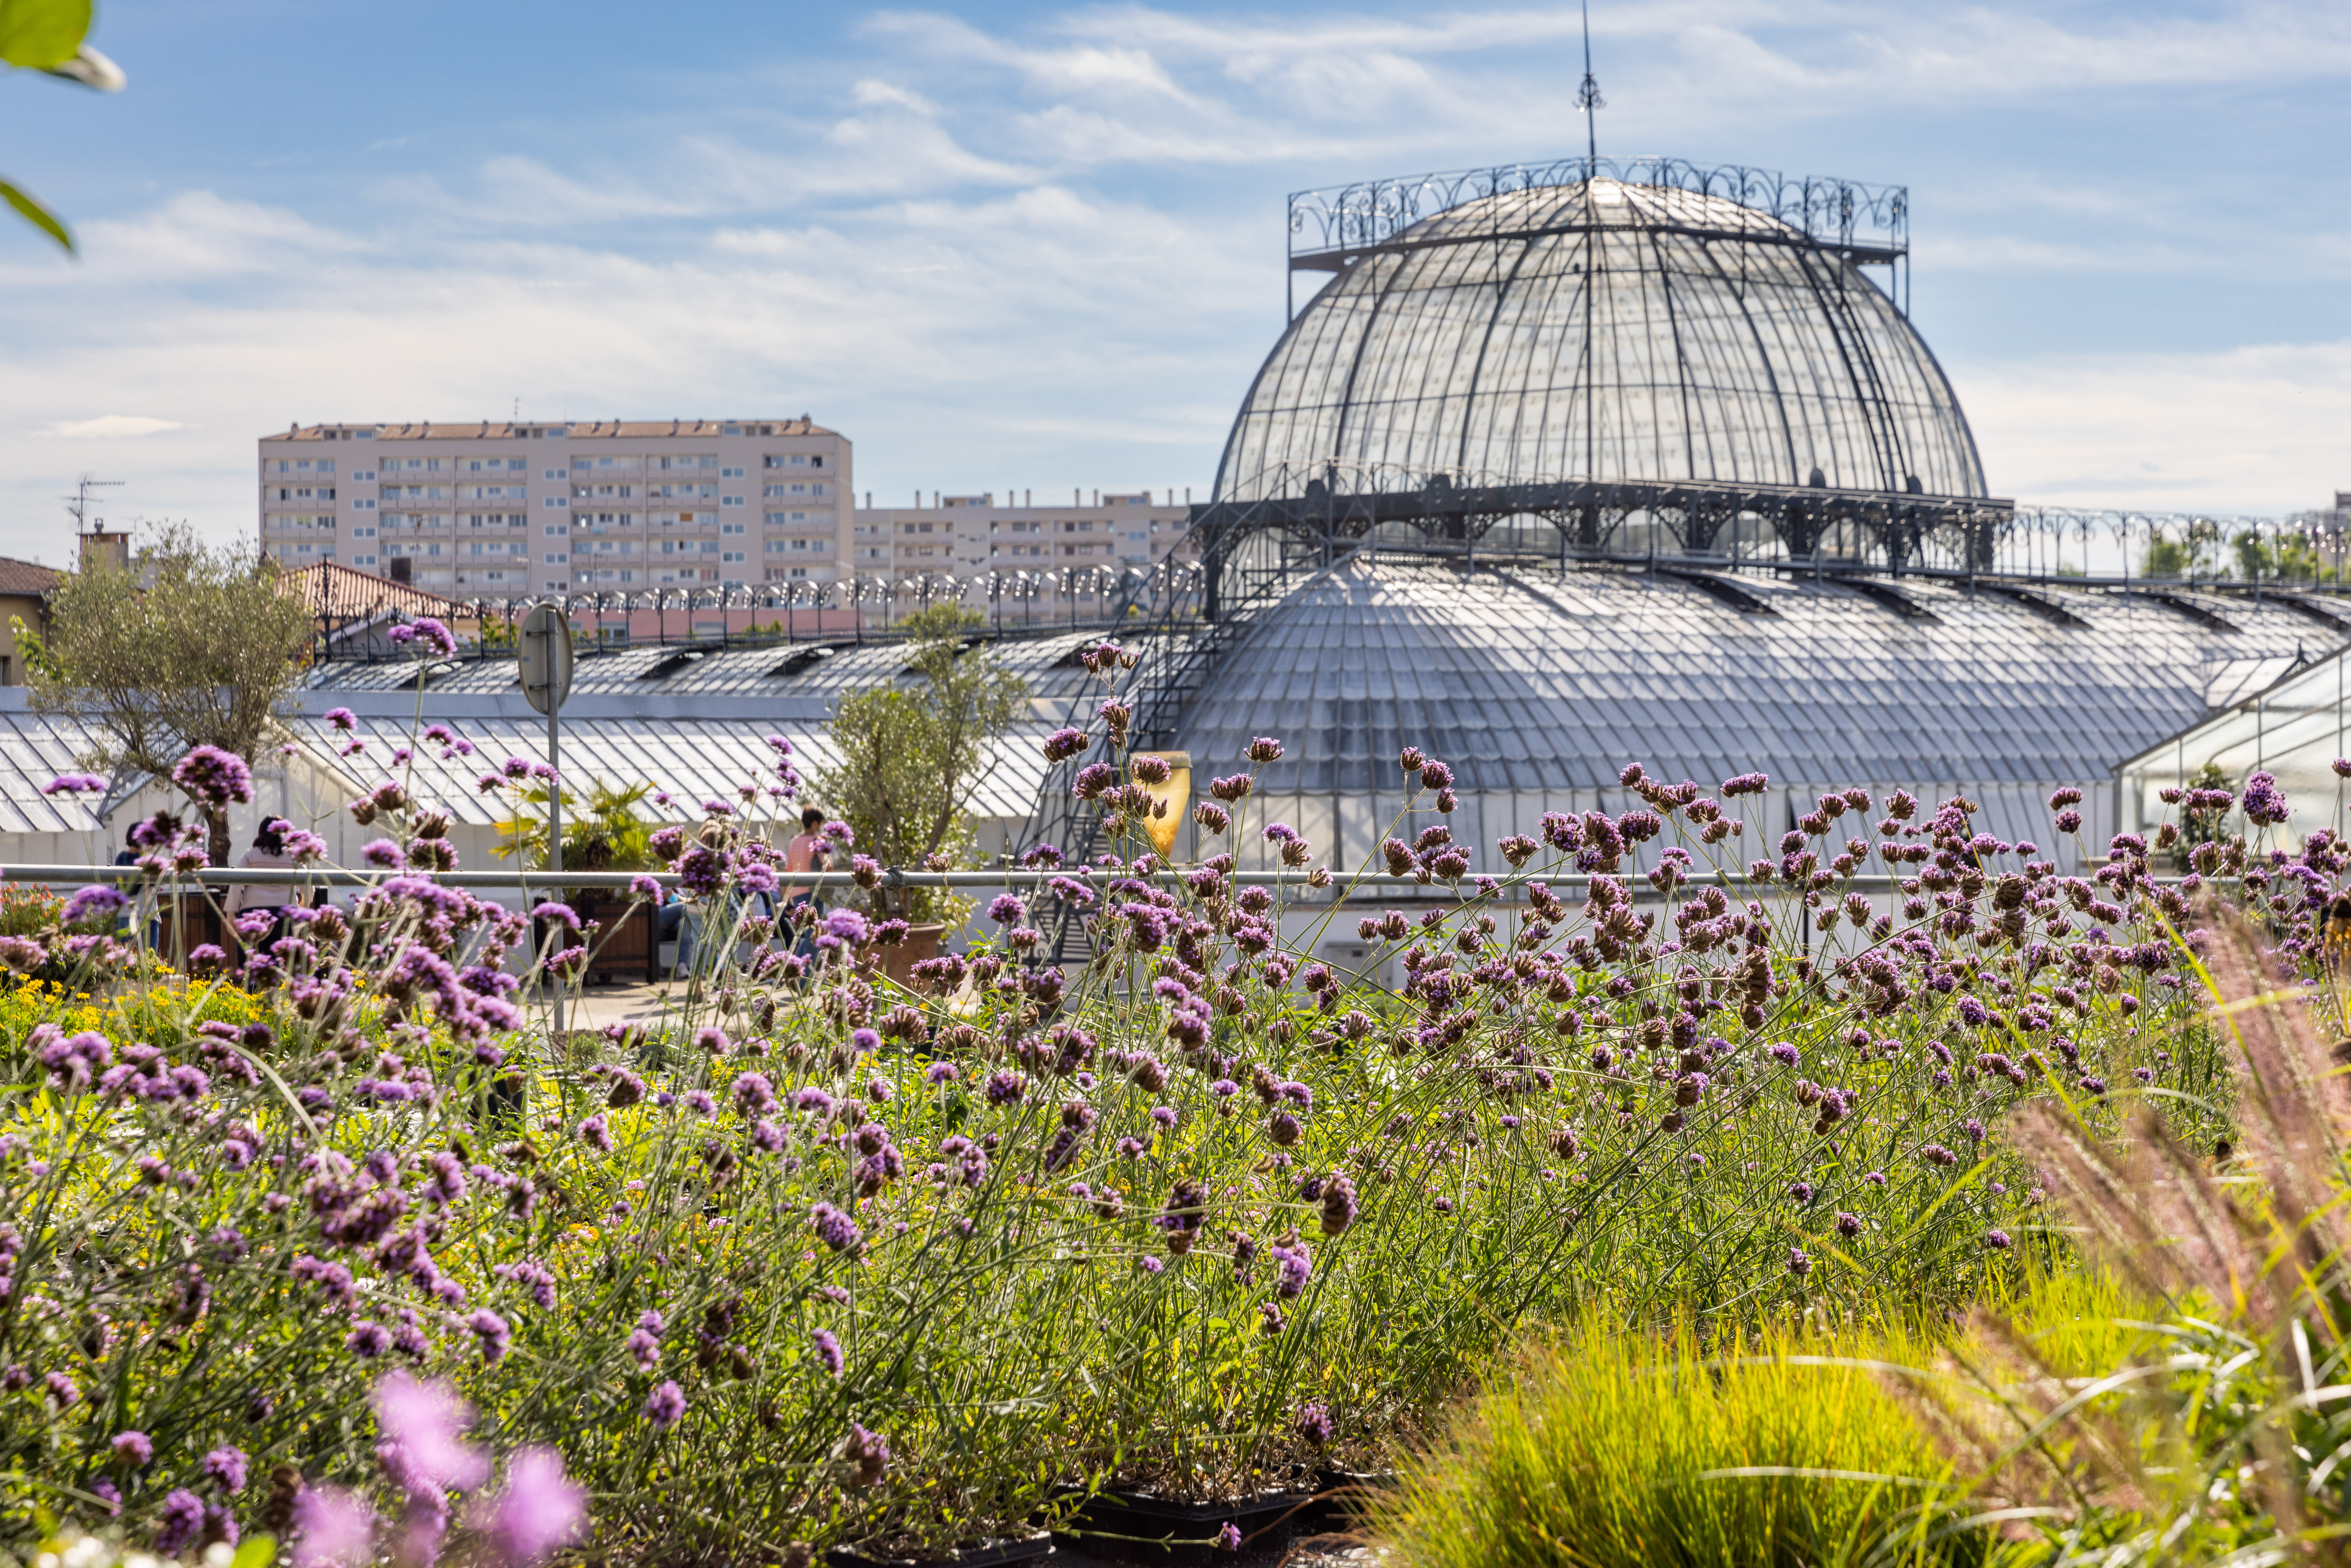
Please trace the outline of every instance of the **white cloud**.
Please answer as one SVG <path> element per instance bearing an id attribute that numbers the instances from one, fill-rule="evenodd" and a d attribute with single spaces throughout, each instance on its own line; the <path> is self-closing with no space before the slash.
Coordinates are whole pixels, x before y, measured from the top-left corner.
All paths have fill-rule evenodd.
<path id="1" fill-rule="evenodd" d="M 2074 356 L 1955 368 L 1954 374 L 1995 493 L 2056 504 L 2274 514 L 2325 506 L 2344 478 L 2345 432 L 2351 429 L 2351 340 L 2327 343 L 2252 346 L 2210 353 Z"/>
<path id="2" fill-rule="evenodd" d="M 935 117 L 940 112 L 937 106 L 919 94 L 899 86 L 871 77 L 859 79 L 852 89 L 853 100 L 862 107 L 896 106 L 926 117 Z"/>
<path id="3" fill-rule="evenodd" d="M 96 219 L 81 224 L 83 267 L 76 270 L 107 285 L 266 276 L 357 254 L 370 248 L 367 239 L 317 225 L 286 209 L 203 190 L 176 193 L 145 213 L 131 219 Z M 56 287 L 61 280 L 44 255 L 20 253 L 19 263 L 0 268 L 0 282 L 21 287 Z"/>
<path id="4" fill-rule="evenodd" d="M 273 279 L 266 298 L 213 291 L 211 260 L 189 257 L 164 225 L 125 224 L 88 275 L 55 271 L 43 292 L 49 301 L 85 297 L 95 276 L 139 277 L 139 288 L 101 290 L 109 307 L 86 332 L 37 334 L 11 326 L 13 375 L 0 382 L 0 427 L 35 433 L 0 439 L 0 473 L 22 476 L 16 517 L 46 516 L 38 502 L 86 465 L 73 426 L 42 421 L 65 386 L 84 404 L 203 408 L 205 429 L 164 424 L 108 459 L 125 507 L 192 517 L 218 538 L 249 534 L 255 518 L 251 441 L 292 421 L 504 417 L 518 396 L 528 417 L 655 417 L 747 410 L 816 413 L 917 480 L 1132 488 L 1206 486 L 1223 433 L 1220 409 L 1238 400 L 1245 370 L 1229 350 L 1236 300 L 1246 301 L 1251 340 L 1269 329 L 1265 285 L 1213 229 L 1055 185 L 1037 185 L 976 198 L 901 198 L 813 222 L 691 227 L 668 255 L 637 256 L 584 241 L 443 235 L 419 252 L 325 232 L 317 242 L 342 256 L 333 271 L 291 266 Z"/>
<path id="5" fill-rule="evenodd" d="M 78 421 L 61 422 L 34 434 L 71 439 L 120 439 L 150 435 L 167 431 L 189 428 L 184 423 L 153 417 L 111 414 Z"/>

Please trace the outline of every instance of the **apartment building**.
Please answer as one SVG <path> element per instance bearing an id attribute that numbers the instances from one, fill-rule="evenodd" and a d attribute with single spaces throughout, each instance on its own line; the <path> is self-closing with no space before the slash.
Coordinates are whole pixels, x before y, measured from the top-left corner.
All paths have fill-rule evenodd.
<path id="1" fill-rule="evenodd" d="M 1069 595 L 1089 603 L 1126 570 L 1198 559 L 1186 529 L 1189 502 L 1144 492 L 1074 494 L 1071 505 L 1033 505 L 1033 491 L 998 503 L 994 494 L 933 495 L 929 505 L 875 508 L 870 504 L 855 510 L 845 558 L 855 577 L 904 580 L 936 574 L 966 579 L 985 576 L 996 579 L 988 593 L 966 592 L 967 603 L 987 598 L 1014 601 L 1024 613 L 1067 606 Z"/>
<path id="2" fill-rule="evenodd" d="M 261 549 L 289 568 L 331 561 L 460 598 L 828 581 L 848 574 L 843 548 L 851 536 L 851 442 L 803 415 L 793 419 L 298 425 L 258 441 Z"/>

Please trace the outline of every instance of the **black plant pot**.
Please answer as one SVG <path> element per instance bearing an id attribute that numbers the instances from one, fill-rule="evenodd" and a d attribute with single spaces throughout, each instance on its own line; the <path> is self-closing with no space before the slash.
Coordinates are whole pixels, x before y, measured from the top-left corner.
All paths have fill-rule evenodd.
<path id="1" fill-rule="evenodd" d="M 1051 1556 L 1055 1549 L 1052 1537 L 1041 1531 L 1034 1535 L 1021 1538 L 986 1541 L 953 1550 L 946 1554 L 911 1557 L 856 1547 L 836 1547 L 828 1552 L 826 1560 L 831 1568 L 1009 1568 L 1013 1565 L 1039 1562 Z"/>
<path id="2" fill-rule="evenodd" d="M 1221 1501 L 1190 1502 L 1145 1492 L 1097 1493 L 1081 1505 L 1070 1522 L 1071 1527 L 1054 1538 L 1067 1548 L 1091 1556 L 1166 1568 L 1230 1560 L 1211 1543 L 1221 1526 L 1229 1521 L 1240 1531 L 1244 1551 L 1270 1551 L 1282 1546 L 1307 1526 L 1315 1493 L 1282 1490 Z"/>

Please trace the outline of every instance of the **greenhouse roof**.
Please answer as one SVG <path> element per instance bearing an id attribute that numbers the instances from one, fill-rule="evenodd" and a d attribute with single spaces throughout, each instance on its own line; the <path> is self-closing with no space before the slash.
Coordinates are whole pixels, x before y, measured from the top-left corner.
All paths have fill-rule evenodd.
<path id="1" fill-rule="evenodd" d="M 1398 231 L 1349 260 L 1291 322 L 1259 372 L 1228 437 L 1214 496 L 1243 503 L 1300 493 L 1311 483 L 1362 489 L 1347 474 L 1383 469 L 1468 484 L 1571 480 L 1810 486 L 1843 491 L 1979 498 L 1988 494 L 1973 439 L 1951 387 L 1923 340 L 1845 249 L 1815 241 L 1781 218 L 1710 192 L 1607 177 L 1575 178 L 1481 194 Z"/>
<path id="2" fill-rule="evenodd" d="M 2121 763 L 2115 772 L 2120 787 L 2122 825 L 2141 830 L 2163 820 L 2168 809 L 2157 794 L 2162 788 L 2189 784 L 2209 767 L 2217 769 L 2228 789 L 2239 789 L 2253 771 L 2267 771 L 2276 777 L 2294 811 L 2286 827 L 2295 838 L 2328 822 L 2342 831 L 2345 781 L 2334 772 L 2334 760 L 2351 752 L 2351 653 L 2344 650 L 2301 667 L 2211 715 L 2159 739 Z"/>
<path id="3" fill-rule="evenodd" d="M 771 716 L 779 721 L 822 723 L 842 694 L 914 678 L 906 674 L 907 645 L 902 642 L 842 642 L 777 643 L 755 647 L 684 643 L 584 653 L 576 664 L 572 690 L 580 715 Z M 488 699 L 500 710 L 527 716 L 514 660 L 492 656 L 423 665 L 413 661 L 339 661 L 314 666 L 301 698 L 306 712 L 353 705 L 361 693 L 397 694 L 404 708 L 413 708 L 418 670 L 426 670 L 426 714 L 493 711 L 462 699 Z M 979 643 L 1029 685 L 1032 720 L 1060 725 L 1100 695 L 1099 684 L 1076 663 L 1076 652 L 1102 639 L 1100 631 L 1040 638 L 1008 638 Z M 1145 647 L 1148 639 L 1129 638 L 1129 646 Z"/>
<path id="4" fill-rule="evenodd" d="M 779 735 L 792 745 L 791 761 L 805 778 L 838 759 L 823 728 L 737 718 L 566 717 L 560 762 L 568 793 L 600 783 L 622 787 L 643 782 L 675 798 L 675 806 L 645 808 L 652 820 L 680 821 L 695 820 L 705 800 L 736 800 L 740 786 L 772 784 L 776 753 L 767 737 Z M 531 764 L 546 760 L 547 730 L 542 718 L 496 715 L 444 720 L 475 750 L 447 759 L 430 743 L 416 747 L 413 793 L 447 808 L 457 821 L 485 826 L 508 815 L 502 799 L 484 796 L 476 779 L 512 757 Z M 1038 727 L 1026 725 L 993 746 L 970 804 L 974 816 L 1025 819 L 1032 810 L 1045 772 Z M 355 796 L 393 774 L 384 762 L 391 748 L 406 741 L 405 716 L 382 716 L 360 721 L 370 748 L 354 758 L 338 755 L 342 737 L 322 719 L 308 716 L 296 725 L 310 763 L 342 777 Z"/>
<path id="5" fill-rule="evenodd" d="M 1268 785 L 1281 789 L 1394 792 L 1398 750 L 1410 743 L 1455 766 L 1464 791 L 1606 788 L 1627 761 L 1709 783 L 1755 768 L 1785 784 L 2101 781 L 2123 760 L 2334 644 L 2325 627 L 2288 609 L 2232 601 L 2223 631 L 2177 602 L 2051 586 L 2028 599 L 1882 577 L 1856 587 L 1757 574 L 1728 578 L 1539 568 L 1462 570 L 1389 558 L 1356 559 L 1315 578 L 1258 619 L 1188 711 L 1185 741 L 1204 768 L 1232 764 L 1253 734 L 1282 737 L 1289 753 Z"/>

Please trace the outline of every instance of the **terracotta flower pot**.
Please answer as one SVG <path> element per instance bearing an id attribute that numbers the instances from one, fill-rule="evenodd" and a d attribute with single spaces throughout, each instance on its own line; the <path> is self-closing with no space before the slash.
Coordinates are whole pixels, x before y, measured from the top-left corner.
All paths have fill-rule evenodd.
<path id="1" fill-rule="evenodd" d="M 927 923 L 911 925 L 904 940 L 891 946 L 870 943 L 860 954 L 861 964 L 878 970 L 901 986 L 911 984 L 914 964 L 936 956 L 945 926 L 943 923 Z"/>

